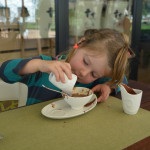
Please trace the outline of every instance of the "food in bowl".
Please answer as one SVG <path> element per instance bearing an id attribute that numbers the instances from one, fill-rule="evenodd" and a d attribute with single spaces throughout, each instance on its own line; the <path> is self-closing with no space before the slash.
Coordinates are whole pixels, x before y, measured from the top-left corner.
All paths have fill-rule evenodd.
<path id="1" fill-rule="evenodd" d="M 72 96 L 64 95 L 64 100 L 70 105 L 72 109 L 77 110 L 82 109 L 84 106 L 85 105 L 90 102 L 93 95 L 93 93 L 90 89 L 82 87 L 74 87 L 73 89 Z"/>
<path id="2" fill-rule="evenodd" d="M 76 94 L 72 94 L 72 97 L 83 97 L 88 96 L 84 94 L 74 93 Z"/>

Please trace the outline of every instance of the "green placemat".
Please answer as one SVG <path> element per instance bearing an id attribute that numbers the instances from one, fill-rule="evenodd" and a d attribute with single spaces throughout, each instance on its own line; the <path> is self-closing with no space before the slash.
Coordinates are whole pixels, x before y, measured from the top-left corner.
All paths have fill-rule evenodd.
<path id="1" fill-rule="evenodd" d="M 128 115 L 123 112 L 121 100 L 117 99 L 113 97 L 109 97 L 109 98 L 106 102 L 98 104 L 94 109 L 87 113 L 83 115 L 74 118 L 59 120 L 50 119 L 45 117 L 41 114 L 41 109 L 52 101 L 42 103 L 5 112 L 0 113 L 0 134 L 4 134 L 4 138 L 0 142 L 0 148 L 3 150 L 32 150 L 36 149 L 41 150 L 50 150 L 48 149 L 57 150 L 120 150 L 127 147 L 132 144 L 150 135 L 150 112 L 142 109 L 135 115 Z"/>

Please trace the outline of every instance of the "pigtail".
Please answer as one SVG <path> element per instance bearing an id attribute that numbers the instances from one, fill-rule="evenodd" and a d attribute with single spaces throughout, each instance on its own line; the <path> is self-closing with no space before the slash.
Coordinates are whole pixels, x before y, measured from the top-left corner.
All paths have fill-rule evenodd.
<path id="1" fill-rule="evenodd" d="M 122 50 L 121 48 L 116 58 L 114 65 L 113 76 L 112 75 L 111 85 L 119 86 L 117 85 L 122 82 L 124 75 L 126 71 L 128 59 L 127 47 L 123 47 Z"/>
<path id="2" fill-rule="evenodd" d="M 115 87 L 119 85 L 122 81 L 124 76 L 127 69 L 128 63 L 128 57 L 129 59 L 128 54 L 129 56 L 128 52 L 129 46 L 128 41 L 129 43 L 128 36 L 126 34 L 122 33 L 122 34 L 124 41 L 124 46 L 121 48 L 120 49 L 117 55 L 114 63 L 113 76 L 111 81 L 111 85 L 115 85 Z"/>

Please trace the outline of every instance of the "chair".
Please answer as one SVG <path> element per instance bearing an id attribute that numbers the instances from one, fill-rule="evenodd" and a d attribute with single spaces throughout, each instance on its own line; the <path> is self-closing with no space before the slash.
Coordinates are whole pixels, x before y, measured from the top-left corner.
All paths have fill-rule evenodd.
<path id="1" fill-rule="evenodd" d="M 127 9 L 128 3 L 127 1 L 108 1 L 107 5 L 106 14 L 105 12 L 105 17 L 103 17 L 103 20 L 101 26 L 102 24 L 101 28 L 110 28 L 115 29 L 121 32 L 123 32 L 123 28 L 121 24 L 120 26 L 120 24 L 122 21 L 124 17 L 124 12 L 126 7 Z"/>
<path id="2" fill-rule="evenodd" d="M 70 16 L 70 35 L 74 37 L 75 37 L 76 42 L 78 42 L 81 36 L 82 37 L 83 35 L 85 30 L 91 28 L 97 28 L 97 29 L 101 28 L 101 23 L 100 21 L 102 8 L 103 2 L 101 1 L 91 1 L 77 0 L 75 5 L 75 9 L 74 14 Z M 73 8 L 72 10 L 70 10 L 72 13 Z"/>
<path id="3" fill-rule="evenodd" d="M 0 81 L 0 101 L 7 101 L 14 100 L 18 100 L 18 107 L 24 106 L 26 105 L 27 97 L 28 89 L 26 85 L 22 83 L 19 83 L 9 84 L 1 80 Z"/>

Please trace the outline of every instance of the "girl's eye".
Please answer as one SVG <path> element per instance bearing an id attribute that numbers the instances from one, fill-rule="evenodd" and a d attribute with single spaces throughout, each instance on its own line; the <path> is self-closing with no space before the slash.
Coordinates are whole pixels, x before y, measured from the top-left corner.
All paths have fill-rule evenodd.
<path id="1" fill-rule="evenodd" d="M 83 60 L 84 64 L 88 65 L 88 64 L 84 58 Z"/>

